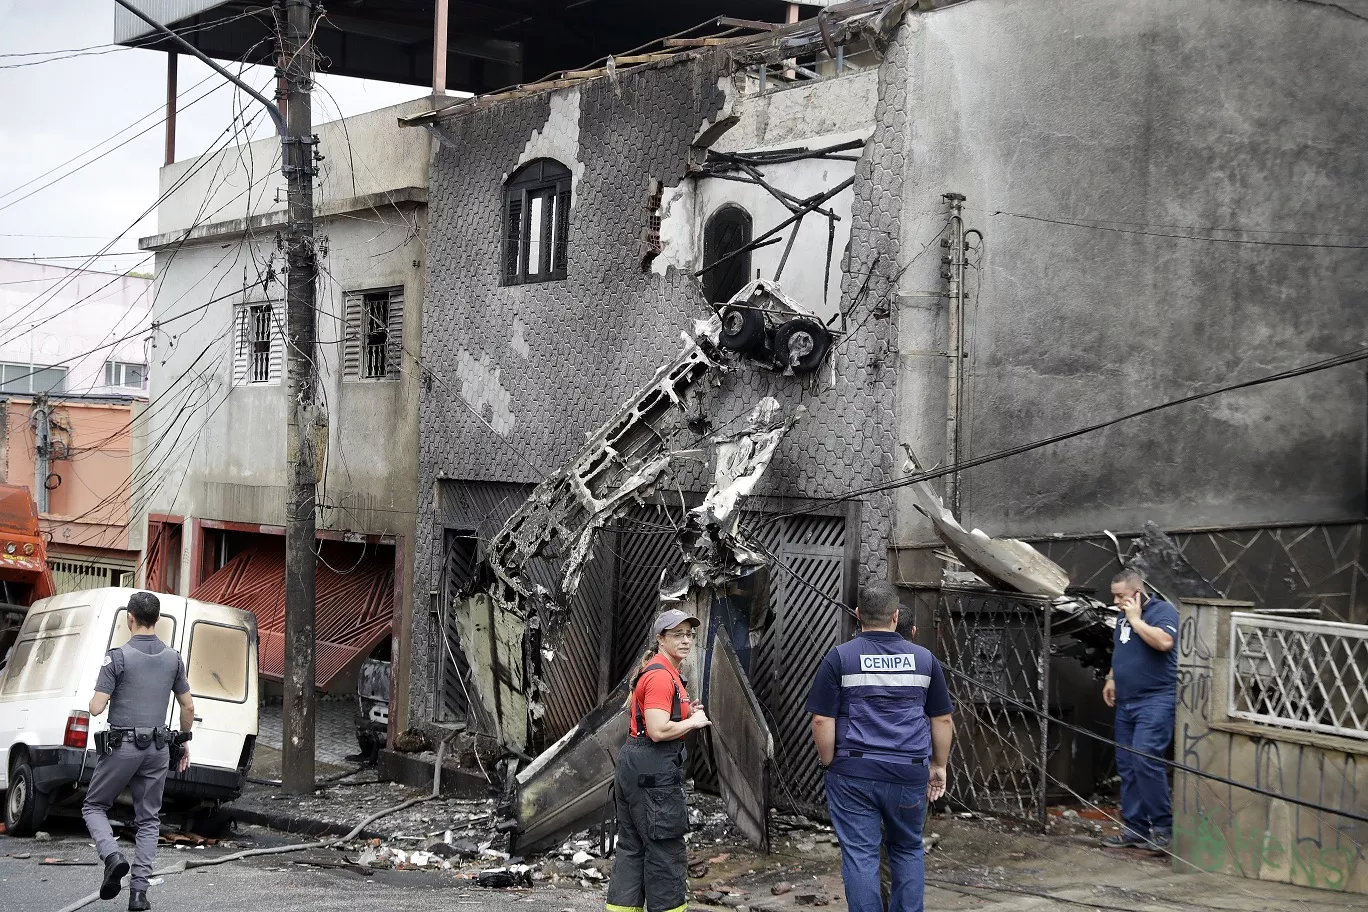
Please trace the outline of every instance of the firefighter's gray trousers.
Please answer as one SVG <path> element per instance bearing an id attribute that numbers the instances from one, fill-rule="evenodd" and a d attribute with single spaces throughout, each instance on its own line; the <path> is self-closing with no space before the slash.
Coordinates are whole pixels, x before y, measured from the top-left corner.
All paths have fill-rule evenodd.
<path id="1" fill-rule="evenodd" d="M 647 737 L 629 738 L 618 755 L 614 784 L 618 839 L 606 904 L 607 912 L 680 912 L 687 904 L 687 859 L 684 836 L 688 829 L 688 817 L 683 784 L 683 740 L 655 743 Z"/>

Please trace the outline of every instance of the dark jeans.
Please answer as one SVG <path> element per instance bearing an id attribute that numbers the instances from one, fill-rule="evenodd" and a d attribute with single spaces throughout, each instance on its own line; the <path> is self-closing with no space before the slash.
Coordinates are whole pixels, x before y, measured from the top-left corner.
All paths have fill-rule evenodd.
<path id="1" fill-rule="evenodd" d="M 1126 832 L 1147 839 L 1153 832 L 1172 835 L 1171 795 L 1165 765 L 1158 760 L 1152 760 L 1119 748 L 1116 752 L 1116 764 L 1121 782 L 1121 815 Z M 1117 743 L 1155 757 L 1163 757 L 1173 737 L 1175 721 L 1175 697 L 1170 693 L 1117 702 L 1115 719 L 1115 739 Z"/>
<path id="2" fill-rule="evenodd" d="M 929 769 L 919 765 L 916 780 L 911 782 L 892 782 L 862 779 L 828 772 L 825 779 L 827 805 L 842 851 L 842 875 L 849 912 L 884 912 L 880 885 L 880 847 L 885 843 L 892 877 L 889 912 L 923 912 L 924 875 L 922 834 Z"/>

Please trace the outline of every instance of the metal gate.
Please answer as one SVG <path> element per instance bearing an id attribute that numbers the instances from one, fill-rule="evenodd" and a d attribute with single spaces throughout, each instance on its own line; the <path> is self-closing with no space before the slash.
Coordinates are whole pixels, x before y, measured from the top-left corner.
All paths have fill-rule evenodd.
<path id="1" fill-rule="evenodd" d="M 978 811 L 1034 820 L 1043 827 L 1047 808 L 1048 720 L 1040 713 L 1048 708 L 1050 600 L 993 591 L 943 588 L 937 608 L 936 623 L 937 650 L 955 708 L 956 734 L 951 751 L 948 793 L 952 804 Z"/>
<path id="2" fill-rule="evenodd" d="M 851 629 L 846 615 L 836 603 L 850 603 L 846 517 L 804 515 L 758 525 L 759 544 L 776 558 L 769 570 L 769 622 L 760 634 L 752 656 L 751 679 L 775 737 L 778 787 L 772 796 L 774 803 L 800 812 L 819 811 L 824 805 L 822 775 L 811 739 L 809 717 L 804 709 L 814 673 L 828 650 L 844 641 Z"/>

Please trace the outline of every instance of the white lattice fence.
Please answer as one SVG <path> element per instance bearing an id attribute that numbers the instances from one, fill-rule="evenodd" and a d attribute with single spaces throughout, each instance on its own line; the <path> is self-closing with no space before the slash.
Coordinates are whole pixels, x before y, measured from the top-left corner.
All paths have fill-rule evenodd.
<path id="1" fill-rule="evenodd" d="M 1255 614 L 1234 613 L 1231 617 L 1231 651 L 1228 716 L 1270 725 L 1368 740 L 1368 631 L 1368 627 L 1354 624 L 1269 617 Z"/>

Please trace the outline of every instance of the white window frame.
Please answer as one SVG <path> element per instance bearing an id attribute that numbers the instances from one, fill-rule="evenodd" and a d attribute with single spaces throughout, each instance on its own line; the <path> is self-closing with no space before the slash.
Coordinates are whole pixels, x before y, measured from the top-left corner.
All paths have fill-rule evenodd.
<path id="1" fill-rule="evenodd" d="M 36 393 L 66 393 L 66 383 L 69 376 L 69 368 L 62 366 L 8 362 L 0 362 L 0 395 L 32 395 Z M 61 381 L 51 388 L 35 390 L 33 380 L 50 371 L 60 372 Z M 22 387 L 12 388 L 3 378 L 7 375 L 12 375 L 22 383 Z"/>
<path id="2" fill-rule="evenodd" d="M 147 365 L 142 363 L 115 361 L 106 361 L 105 366 L 105 386 L 115 388 L 125 389 L 144 390 L 148 387 Z M 138 369 L 140 376 L 139 382 L 135 384 L 125 382 L 130 369 Z"/>

